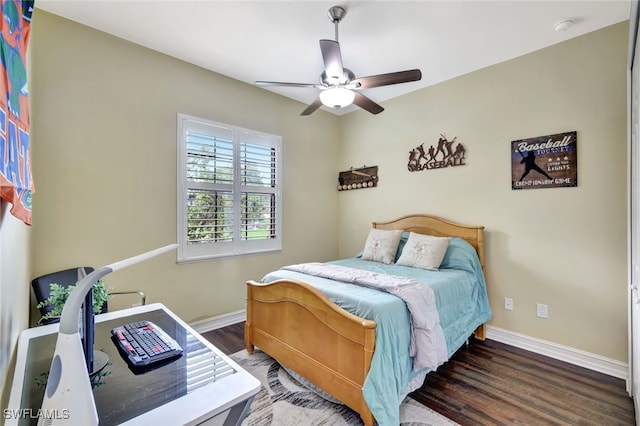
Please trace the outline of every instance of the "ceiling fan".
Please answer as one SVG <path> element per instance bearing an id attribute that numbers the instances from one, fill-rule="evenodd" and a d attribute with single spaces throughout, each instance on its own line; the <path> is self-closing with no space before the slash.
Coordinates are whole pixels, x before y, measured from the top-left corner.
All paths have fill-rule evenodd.
<path id="1" fill-rule="evenodd" d="M 323 105 L 337 109 L 345 107 L 353 103 L 359 107 L 373 114 L 381 113 L 384 108 L 361 93 L 360 90 L 420 80 L 422 76 L 420 69 L 409 70 L 357 78 L 351 70 L 344 68 L 338 40 L 338 25 L 346 14 L 346 10 L 339 6 L 329 8 L 328 17 L 335 26 L 335 40 L 329 40 L 323 39 L 319 41 L 325 69 L 320 76 L 320 83 L 316 84 L 278 82 L 266 81 L 256 81 L 255 84 L 261 86 L 283 86 L 321 89 L 318 98 L 303 111 L 301 115 L 309 115 L 315 111 Z"/>

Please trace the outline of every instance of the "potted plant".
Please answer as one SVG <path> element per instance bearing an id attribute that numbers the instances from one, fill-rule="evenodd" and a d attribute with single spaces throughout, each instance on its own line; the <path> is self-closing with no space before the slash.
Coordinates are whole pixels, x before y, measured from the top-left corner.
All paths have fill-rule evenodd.
<path id="1" fill-rule="evenodd" d="M 39 322 L 52 318 L 60 318 L 64 305 L 72 291 L 73 291 L 76 285 L 62 286 L 56 283 L 50 283 L 50 294 L 49 298 L 38 304 L 36 308 L 40 309 L 51 305 L 54 308 L 42 317 Z M 111 290 L 106 287 L 104 280 L 100 279 L 92 286 L 93 314 L 100 314 L 104 305 L 107 301 L 111 297 L 107 291 Z"/>

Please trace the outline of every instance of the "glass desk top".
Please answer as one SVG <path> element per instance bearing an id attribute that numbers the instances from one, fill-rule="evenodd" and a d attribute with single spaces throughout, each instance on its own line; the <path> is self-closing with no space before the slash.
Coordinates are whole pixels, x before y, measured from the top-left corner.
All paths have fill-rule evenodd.
<path id="1" fill-rule="evenodd" d="M 218 382 L 222 382 L 238 373 L 248 374 L 201 337 L 173 317 L 160 304 L 160 308 L 102 321 L 96 317 L 94 350 L 107 353 L 109 360 L 106 366 L 91 379 L 100 425 L 117 425 L 137 417 Z M 153 321 L 178 342 L 185 352 L 180 357 L 144 370 L 134 369 L 128 364 L 111 337 L 111 329 L 124 324 L 143 320 Z M 38 411 L 41 406 L 57 335 L 57 324 L 50 334 L 28 338 L 26 359 L 24 365 L 23 383 L 19 405 L 23 412 L 18 417 L 18 425 L 36 425 L 38 420 Z M 86 370 L 86 365 L 77 366 Z M 16 375 L 20 373 L 17 367 Z"/>

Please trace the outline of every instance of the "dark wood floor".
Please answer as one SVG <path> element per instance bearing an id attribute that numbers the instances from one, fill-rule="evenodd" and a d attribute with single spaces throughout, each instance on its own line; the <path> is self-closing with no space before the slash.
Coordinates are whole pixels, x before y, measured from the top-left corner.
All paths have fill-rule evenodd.
<path id="1" fill-rule="evenodd" d="M 476 341 L 458 351 L 452 358 L 435 372 L 429 374 L 422 387 L 411 394 L 414 399 L 462 425 L 635 425 L 633 402 L 625 390 L 625 381 L 490 340 Z M 242 323 L 202 334 L 202 335 L 228 355 L 244 348 Z"/>

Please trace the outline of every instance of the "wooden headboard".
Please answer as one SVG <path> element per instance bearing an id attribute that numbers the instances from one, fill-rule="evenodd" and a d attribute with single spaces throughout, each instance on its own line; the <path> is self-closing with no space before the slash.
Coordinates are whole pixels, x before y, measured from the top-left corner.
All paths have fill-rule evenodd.
<path id="1" fill-rule="evenodd" d="M 484 243 L 484 226 L 477 226 L 463 225 L 448 221 L 438 217 L 424 214 L 414 214 L 401 217 L 391 221 L 383 222 L 373 222 L 371 227 L 386 230 L 401 230 L 429 235 L 446 237 L 446 236 L 462 238 L 471 244 L 477 251 L 480 263 L 484 271 L 485 268 Z"/>

